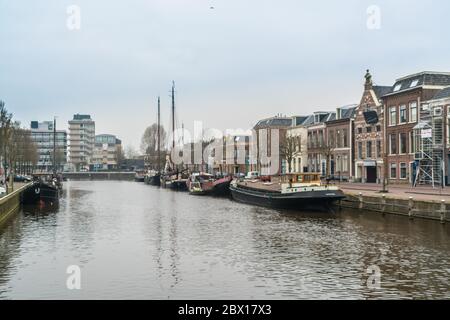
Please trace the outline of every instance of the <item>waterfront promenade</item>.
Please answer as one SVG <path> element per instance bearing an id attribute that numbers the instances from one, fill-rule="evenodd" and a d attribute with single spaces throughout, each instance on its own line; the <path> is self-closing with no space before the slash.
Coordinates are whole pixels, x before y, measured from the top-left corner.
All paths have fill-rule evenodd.
<path id="1" fill-rule="evenodd" d="M 430 186 L 423 186 L 413 187 L 410 185 L 389 185 L 387 188 L 389 192 L 384 195 L 388 198 L 391 198 L 407 200 L 411 197 L 415 200 L 421 201 L 440 202 L 444 200 L 450 204 L 450 187 L 440 188 L 439 187 L 433 188 Z M 382 197 L 383 193 L 381 193 L 382 185 L 378 184 L 347 183 L 337 183 L 337 185 L 347 194 L 358 196 L 360 192 L 364 196 Z"/>

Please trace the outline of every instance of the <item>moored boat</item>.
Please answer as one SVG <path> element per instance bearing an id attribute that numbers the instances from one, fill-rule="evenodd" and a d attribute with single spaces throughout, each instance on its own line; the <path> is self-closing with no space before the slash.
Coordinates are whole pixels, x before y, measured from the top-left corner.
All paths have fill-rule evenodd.
<path id="1" fill-rule="evenodd" d="M 229 194 L 229 187 L 232 180 L 231 176 L 220 177 L 218 178 L 211 174 L 207 173 L 193 173 L 189 178 L 187 182 L 188 191 L 194 195 L 209 195 L 220 196 Z"/>
<path id="2" fill-rule="evenodd" d="M 142 171 L 136 171 L 135 176 L 135 181 L 138 182 L 144 182 L 145 180 L 145 173 Z"/>
<path id="3" fill-rule="evenodd" d="M 244 181 L 234 180 L 230 185 L 230 189 L 233 199 L 240 202 L 261 206 L 284 209 L 295 209 L 299 210 L 314 209 L 326 209 L 334 202 L 345 198 L 343 192 L 336 186 L 322 183 L 319 173 L 300 173 L 298 174 L 287 174 L 281 177 L 280 182 L 263 182 L 259 180 L 242 180 Z"/>
<path id="4" fill-rule="evenodd" d="M 212 175 L 208 173 L 200 173 L 196 172 L 198 173 L 192 173 L 187 181 L 187 187 L 190 194 L 195 195 L 205 195 L 209 194 L 213 186 L 214 178 L 213 180 L 213 175 Z"/>
<path id="5" fill-rule="evenodd" d="M 213 183 L 213 186 L 211 194 L 215 196 L 226 196 L 230 194 L 230 185 L 233 179 L 232 176 L 226 176 L 215 180 Z"/>
<path id="6" fill-rule="evenodd" d="M 30 187 L 23 193 L 22 198 L 22 204 L 28 204 L 32 205 L 37 204 L 41 202 L 47 204 L 53 204 L 58 202 L 59 200 L 61 190 L 55 181 L 45 181 L 41 179 L 35 179 Z"/>
<path id="7" fill-rule="evenodd" d="M 145 175 L 144 182 L 149 185 L 158 186 L 160 186 L 161 182 L 161 176 L 159 172 L 152 170 Z"/>

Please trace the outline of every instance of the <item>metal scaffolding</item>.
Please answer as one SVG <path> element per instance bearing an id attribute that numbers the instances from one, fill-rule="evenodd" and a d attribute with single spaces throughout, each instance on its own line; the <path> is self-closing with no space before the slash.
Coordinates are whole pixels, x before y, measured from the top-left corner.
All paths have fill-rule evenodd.
<path id="1" fill-rule="evenodd" d="M 421 185 L 444 186 L 444 176 L 443 172 L 444 164 L 444 124 L 442 106 L 424 105 L 421 110 L 419 123 L 414 128 L 414 134 L 416 147 L 415 158 L 418 164 L 414 186 Z"/>

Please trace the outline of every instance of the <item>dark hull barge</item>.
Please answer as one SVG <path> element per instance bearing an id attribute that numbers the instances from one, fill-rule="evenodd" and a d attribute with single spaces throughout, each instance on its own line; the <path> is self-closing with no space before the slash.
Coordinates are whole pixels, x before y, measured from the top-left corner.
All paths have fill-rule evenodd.
<path id="1" fill-rule="evenodd" d="M 289 194 L 284 194 L 280 192 L 268 192 L 240 186 L 236 186 L 230 185 L 230 189 L 233 199 L 239 202 L 272 208 L 281 209 L 320 209 L 329 207 L 333 203 L 345 198 L 345 195 L 340 190 L 308 191 Z"/>
<path id="2" fill-rule="evenodd" d="M 33 205 L 41 203 L 50 204 L 58 203 L 59 199 L 61 190 L 58 186 L 48 183 L 40 181 L 37 181 L 24 192 L 22 196 L 22 200 L 23 204 L 28 205 Z"/>
<path id="3" fill-rule="evenodd" d="M 337 186 L 322 184 L 318 174 L 289 174 L 281 177 L 281 183 L 266 183 L 259 181 L 233 181 L 230 186 L 230 189 L 233 199 L 239 202 L 255 205 L 278 209 L 313 210 L 328 210 L 333 203 L 345 198 L 344 194 Z"/>

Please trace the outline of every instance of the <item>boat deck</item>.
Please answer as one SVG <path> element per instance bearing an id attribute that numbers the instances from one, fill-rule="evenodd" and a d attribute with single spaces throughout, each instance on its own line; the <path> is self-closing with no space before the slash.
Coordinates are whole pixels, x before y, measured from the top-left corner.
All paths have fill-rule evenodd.
<path id="1" fill-rule="evenodd" d="M 238 182 L 238 186 L 255 189 L 263 191 L 272 192 L 281 192 L 281 187 L 280 182 L 274 182 L 276 181 L 270 182 L 262 182 L 258 180 L 244 180 L 246 181 Z"/>

